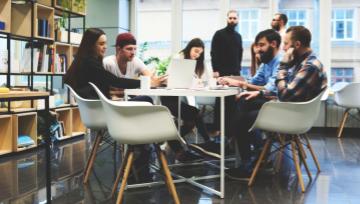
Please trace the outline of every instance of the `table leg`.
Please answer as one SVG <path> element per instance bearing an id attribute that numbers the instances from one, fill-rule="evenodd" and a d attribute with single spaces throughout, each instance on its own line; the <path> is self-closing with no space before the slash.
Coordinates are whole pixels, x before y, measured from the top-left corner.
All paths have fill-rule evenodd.
<path id="1" fill-rule="evenodd" d="M 222 95 L 221 100 L 221 108 L 220 110 L 221 114 L 221 118 L 220 123 L 221 121 L 220 128 L 221 133 L 220 136 L 221 146 L 220 157 L 221 155 L 220 164 L 220 197 L 223 198 L 224 198 L 225 189 L 224 180 L 224 176 L 225 166 L 224 162 L 225 152 L 225 130 L 225 113 L 224 99 L 225 99 Z"/>

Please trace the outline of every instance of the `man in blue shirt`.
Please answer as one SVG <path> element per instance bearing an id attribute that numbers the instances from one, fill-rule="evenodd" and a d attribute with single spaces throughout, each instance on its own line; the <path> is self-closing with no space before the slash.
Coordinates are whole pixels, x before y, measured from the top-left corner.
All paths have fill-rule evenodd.
<path id="1" fill-rule="evenodd" d="M 281 57 L 279 53 L 279 47 L 281 43 L 281 37 L 275 30 L 269 29 L 261 32 L 256 36 L 255 43 L 259 51 L 261 64 L 254 77 L 249 82 L 230 77 L 222 77 L 218 79 L 218 82 L 223 85 L 236 86 L 249 90 L 255 90 L 248 92 L 262 93 L 257 95 L 247 95 L 244 97 L 237 96 L 237 102 L 234 115 L 230 122 L 229 129 L 229 135 L 239 141 L 239 151 L 243 161 L 247 162 L 250 158 L 250 149 L 251 137 L 248 132 L 249 126 L 246 122 L 242 122 L 243 119 L 247 119 L 247 113 L 251 111 L 260 109 L 263 104 L 276 96 L 277 90 L 275 83 L 278 68 L 280 63 Z M 194 150 L 200 152 L 212 157 L 220 158 L 219 151 L 219 144 L 213 144 L 209 143 L 199 144 L 193 144 L 189 146 Z M 233 107 L 226 107 L 229 108 L 233 111 Z"/>
<path id="2" fill-rule="evenodd" d="M 255 75 L 249 82 L 237 82 L 237 85 L 251 91 L 243 92 L 236 97 L 237 101 L 235 114 L 232 120 L 231 129 L 231 136 L 237 140 L 242 163 L 241 168 L 229 169 L 225 172 L 227 176 L 234 179 L 241 179 L 248 178 L 251 172 L 253 162 L 251 159 L 251 144 L 254 139 L 254 133 L 248 131 L 256 118 L 255 112 L 257 112 L 261 108 L 263 104 L 276 97 L 277 93 L 277 88 L 275 84 L 280 63 L 282 57 L 279 53 L 279 49 L 281 42 L 281 37 L 275 30 L 270 29 L 260 32 L 255 39 L 255 43 L 260 53 L 260 60 L 262 63 Z M 230 85 L 236 85 L 233 81 L 225 80 Z"/>

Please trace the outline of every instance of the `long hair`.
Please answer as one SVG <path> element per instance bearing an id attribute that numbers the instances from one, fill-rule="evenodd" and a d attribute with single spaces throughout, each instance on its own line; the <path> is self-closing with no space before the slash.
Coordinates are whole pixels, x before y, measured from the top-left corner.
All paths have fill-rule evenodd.
<path id="1" fill-rule="evenodd" d="M 261 63 L 256 57 L 256 52 L 255 54 L 254 48 L 256 45 L 257 44 L 253 43 L 250 48 L 251 48 L 251 59 L 250 72 L 251 76 L 254 76 L 258 68 Z"/>
<path id="2" fill-rule="evenodd" d="M 199 38 L 195 38 L 193 39 L 192 39 L 180 53 L 183 53 L 185 59 L 190 59 L 190 52 L 193 47 L 200 47 L 204 50 L 203 51 L 200 56 L 196 59 L 196 67 L 195 72 L 200 78 L 204 71 L 204 57 L 205 47 L 203 41 Z"/>
<path id="3" fill-rule="evenodd" d="M 64 78 L 65 83 L 66 83 L 72 87 L 77 89 L 77 77 L 79 77 L 79 73 L 80 69 L 81 61 L 84 57 L 93 57 L 99 60 L 100 61 L 102 61 L 102 56 L 98 56 L 96 53 L 96 43 L 100 36 L 105 34 L 106 33 L 102 30 L 97 28 L 90 28 L 85 31 L 85 32 L 82 39 L 77 53 L 71 65 Z"/>

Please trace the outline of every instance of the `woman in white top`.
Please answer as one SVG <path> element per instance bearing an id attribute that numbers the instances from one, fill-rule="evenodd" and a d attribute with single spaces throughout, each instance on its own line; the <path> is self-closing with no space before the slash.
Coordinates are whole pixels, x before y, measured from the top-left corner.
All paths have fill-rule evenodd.
<path id="1" fill-rule="evenodd" d="M 204 60 L 204 44 L 202 40 L 198 38 L 193 38 L 181 52 L 173 57 L 175 58 L 190 59 L 196 60 L 195 77 L 200 80 L 203 84 L 207 83 L 212 75 L 205 67 Z M 204 139 L 206 141 L 210 140 L 204 124 L 197 108 L 181 101 L 181 117 L 183 121 L 183 124 L 180 131 L 181 135 L 184 136 L 192 130 L 196 126 L 200 134 Z M 176 155 L 176 159 L 182 162 L 198 159 L 189 152 L 186 152 L 178 141 L 172 141 L 168 143 Z M 167 106 L 173 115 L 177 117 L 178 115 L 178 97 L 161 97 L 162 105 Z"/>

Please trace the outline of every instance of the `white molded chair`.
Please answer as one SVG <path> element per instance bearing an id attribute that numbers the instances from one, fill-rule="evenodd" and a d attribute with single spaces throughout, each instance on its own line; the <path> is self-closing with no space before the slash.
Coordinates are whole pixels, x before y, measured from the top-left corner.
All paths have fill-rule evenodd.
<path id="1" fill-rule="evenodd" d="M 300 135 L 303 135 L 306 141 L 306 145 L 311 154 L 319 172 L 320 172 L 320 166 L 308 138 L 305 134 L 312 127 L 319 115 L 321 103 L 321 99 L 326 90 L 323 90 L 318 96 L 311 100 L 306 102 L 279 102 L 271 101 L 266 103 L 262 106 L 254 123 L 249 131 L 256 129 L 260 129 L 267 132 L 277 133 L 281 135 L 291 135 L 290 143 L 292 151 L 292 155 L 302 192 L 305 192 L 305 188 L 296 151 L 298 151 L 300 159 L 304 164 L 306 170 L 311 180 L 311 175 L 305 159 L 306 155 L 300 140 Z M 268 136 L 263 149 L 253 171 L 248 184 L 250 186 L 252 185 L 261 164 L 265 157 L 265 155 L 270 149 L 273 140 L 272 136 Z M 284 140 L 279 136 L 281 146 L 280 148 L 281 152 L 286 144 Z"/>
<path id="2" fill-rule="evenodd" d="M 103 111 L 102 105 L 100 100 L 85 99 L 78 95 L 69 85 L 65 84 L 65 85 L 71 92 L 74 96 L 79 108 L 80 116 L 82 121 L 87 128 L 93 131 L 97 131 L 94 143 L 84 170 L 84 174 L 83 183 L 86 184 L 88 180 L 96 155 L 98 149 L 103 138 L 104 130 L 107 128 L 106 125 L 105 115 Z"/>
<path id="3" fill-rule="evenodd" d="M 338 105 L 345 108 L 346 109 L 344 113 L 343 117 L 340 123 L 337 133 L 337 137 L 341 137 L 345 123 L 351 109 L 360 109 L 360 83 L 336 83 L 334 86 L 334 99 L 337 105 Z"/>
<path id="4" fill-rule="evenodd" d="M 141 144 L 154 144 L 156 148 L 156 152 L 166 177 L 167 186 L 173 198 L 175 203 L 180 203 L 167 163 L 165 156 L 157 143 L 164 142 L 170 140 L 178 140 L 183 141 L 179 135 L 171 114 L 167 108 L 163 106 L 153 105 L 147 102 L 124 101 L 120 102 L 114 102 L 106 98 L 94 84 L 90 83 L 93 86 L 100 98 L 105 114 L 108 130 L 113 139 L 120 143 L 129 145 L 115 182 L 112 193 L 112 196 L 117 188 L 120 178 L 123 177 L 121 185 L 117 199 L 117 203 L 121 203 L 126 183 L 133 160 L 134 154 L 133 150 L 131 146 Z"/>

